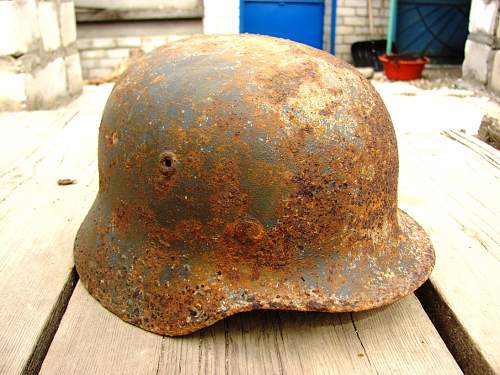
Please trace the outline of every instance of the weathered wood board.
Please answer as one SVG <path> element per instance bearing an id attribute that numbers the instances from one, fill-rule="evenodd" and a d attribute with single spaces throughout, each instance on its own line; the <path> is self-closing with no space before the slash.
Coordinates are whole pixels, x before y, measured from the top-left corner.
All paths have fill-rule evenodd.
<path id="1" fill-rule="evenodd" d="M 179 338 L 162 338 L 126 324 L 104 309 L 78 283 L 43 363 L 42 373 L 108 374 L 113 373 L 196 374 L 200 373 L 367 374 L 453 374 L 461 371 L 414 295 L 390 306 L 369 312 L 353 314 L 327 314 L 267 311 L 238 314 L 190 336 Z M 43 359 L 44 351 L 37 346 L 48 345 L 53 336 L 46 336 L 58 310 L 62 314 L 61 302 L 73 277 L 72 250 L 74 235 L 94 196 L 97 185 L 96 158 L 97 128 L 102 108 L 110 86 L 95 89 L 64 109 L 52 112 L 0 114 L 0 133 L 6 144 L 0 155 L 0 297 L 4 302 L 0 307 L 0 373 L 18 373 Z M 431 236 L 437 252 L 437 264 L 430 281 L 438 299 L 424 302 L 451 351 L 466 373 L 500 373 L 500 303 L 497 296 L 500 285 L 500 245 L 499 152 L 458 131 L 439 134 L 447 124 L 409 131 L 395 114 L 400 152 L 400 206 L 416 218 Z M 397 102 L 416 125 L 422 115 L 408 103 L 409 97 L 400 97 Z M 77 185 L 57 186 L 58 178 L 76 178 Z M 449 313 L 444 320 L 437 314 L 443 307 Z M 13 135 L 12 124 L 19 124 Z"/>
<path id="2" fill-rule="evenodd" d="M 416 219 L 426 230 L 433 241 L 437 256 L 435 269 L 431 276 L 432 293 L 425 292 L 424 305 L 464 372 L 471 374 L 500 373 L 500 302 L 499 297 L 500 284 L 500 152 L 475 138 L 485 108 L 491 110 L 499 108 L 485 98 L 449 96 L 448 90 L 433 90 L 423 91 L 402 83 L 389 84 L 375 83 L 387 105 L 397 132 L 400 160 L 399 205 Z M 415 92 L 414 96 L 398 95 L 408 91 Z"/>
<path id="3" fill-rule="evenodd" d="M 109 87 L 85 95 L 75 104 L 70 105 L 68 114 L 63 111 L 0 115 L 0 131 L 7 141 L 2 142 L 0 170 L 3 174 L 0 181 L 0 299 L 0 322 L 0 373 L 18 373 L 30 366 L 30 360 L 44 354 L 43 346 L 51 343 L 44 336 L 46 330 L 55 328 L 50 326 L 53 314 L 57 313 L 61 295 L 72 276 L 73 259 L 72 254 L 74 235 L 93 198 L 97 187 L 96 164 L 96 132 L 100 119 L 100 110 L 109 91 Z M 57 186 L 57 179 L 70 177 L 78 180 L 77 184 L 68 186 Z M 34 129 L 36 125 L 43 127 L 48 126 L 44 130 Z M 37 122 L 45 119 L 49 124 Z M 5 121 L 9 116 L 14 122 Z"/>
<path id="4" fill-rule="evenodd" d="M 226 319 L 213 326 L 185 337 L 170 338 L 154 335 L 123 322 L 98 304 L 79 282 L 41 369 L 41 374 L 107 374 L 111 373 L 206 374 L 449 374 L 461 374 L 460 370 L 416 298 L 412 295 L 393 305 L 369 312 L 353 314 L 339 314 L 261 311 L 239 314 Z"/>
<path id="5" fill-rule="evenodd" d="M 500 170 L 497 166 L 500 159 L 500 153 L 492 147 L 486 157 L 481 150 L 476 151 L 443 135 L 415 135 L 401 138 L 400 205 L 418 220 L 430 235 L 437 253 L 436 267 L 431 277 L 432 284 L 455 317 L 456 322 L 442 325 L 445 330 L 454 331 L 459 324 L 468 337 L 449 344 L 463 368 L 470 373 L 500 373 L 500 301 L 498 297 L 500 288 Z M 464 138 L 474 139 L 463 134 Z"/>

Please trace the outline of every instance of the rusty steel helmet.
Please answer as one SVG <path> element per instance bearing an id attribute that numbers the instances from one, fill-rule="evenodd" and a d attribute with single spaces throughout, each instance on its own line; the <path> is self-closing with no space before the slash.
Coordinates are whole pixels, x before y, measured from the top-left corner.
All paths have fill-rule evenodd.
<path id="1" fill-rule="evenodd" d="M 341 312 L 366 310 L 391 303 L 414 291 L 428 278 L 434 263 L 434 252 L 428 237 L 416 221 L 397 208 L 398 158 L 395 133 L 385 105 L 370 83 L 349 65 L 320 50 L 286 40 L 255 35 L 225 36 L 198 36 L 165 45 L 138 60 L 116 83 L 105 108 L 99 132 L 99 193 L 80 229 L 75 242 L 75 263 L 84 286 L 101 304 L 125 321 L 161 335 L 185 335 L 238 312 L 259 309 Z"/>

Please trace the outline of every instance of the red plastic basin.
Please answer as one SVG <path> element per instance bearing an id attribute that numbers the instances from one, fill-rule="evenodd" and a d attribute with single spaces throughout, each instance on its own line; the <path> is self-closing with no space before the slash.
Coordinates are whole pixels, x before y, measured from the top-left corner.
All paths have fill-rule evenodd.
<path id="1" fill-rule="evenodd" d="M 379 56 L 379 60 L 383 63 L 384 67 L 384 71 L 389 80 L 411 80 L 420 79 L 422 75 L 422 72 L 425 66 L 430 60 L 426 57 L 421 57 L 415 60 L 393 59 L 389 59 L 386 54 L 382 54 L 384 55 Z"/>

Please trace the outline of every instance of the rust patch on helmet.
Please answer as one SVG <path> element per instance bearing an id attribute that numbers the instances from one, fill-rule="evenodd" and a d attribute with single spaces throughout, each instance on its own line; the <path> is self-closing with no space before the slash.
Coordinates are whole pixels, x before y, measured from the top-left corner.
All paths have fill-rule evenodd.
<path id="1" fill-rule="evenodd" d="M 347 64 L 322 51 L 285 40 L 259 36 L 199 36 L 168 44 L 139 59 L 117 82 L 104 111 L 99 138 L 99 193 L 75 240 L 75 263 L 83 283 L 94 297 L 121 318 L 150 331 L 168 335 L 187 334 L 234 313 L 258 308 L 327 311 L 360 311 L 389 303 L 410 293 L 427 279 L 434 261 L 433 248 L 421 227 L 397 209 L 398 161 L 396 139 L 386 107 L 371 85 Z"/>

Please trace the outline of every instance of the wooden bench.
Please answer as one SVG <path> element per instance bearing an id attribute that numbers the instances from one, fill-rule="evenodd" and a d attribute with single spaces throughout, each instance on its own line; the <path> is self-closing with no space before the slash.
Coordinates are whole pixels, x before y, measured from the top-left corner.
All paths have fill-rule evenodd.
<path id="1" fill-rule="evenodd" d="M 66 107 L 53 111 L 0 114 L 0 137 L 2 144 L 0 163 L 0 367 L 0 374 L 27 373 L 62 374 L 175 374 L 268 374 L 460 374 L 462 369 L 467 373 L 500 373 L 499 248 L 499 152 L 460 132 L 407 134 L 395 121 L 400 147 L 400 206 L 413 215 L 428 231 L 436 247 L 437 264 L 429 284 L 419 291 L 423 304 L 413 295 L 387 307 L 367 312 L 338 314 L 261 311 L 239 314 L 189 336 L 177 338 L 163 337 L 146 332 L 123 322 L 99 305 L 77 280 L 72 258 L 74 236 L 95 195 L 97 188 L 96 146 L 99 121 L 110 86 L 87 87 L 84 95 Z M 77 184 L 59 187 L 57 179 L 74 178 Z"/>

